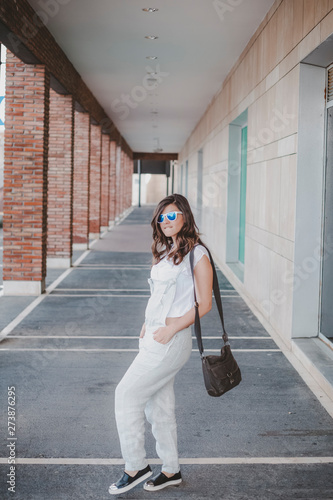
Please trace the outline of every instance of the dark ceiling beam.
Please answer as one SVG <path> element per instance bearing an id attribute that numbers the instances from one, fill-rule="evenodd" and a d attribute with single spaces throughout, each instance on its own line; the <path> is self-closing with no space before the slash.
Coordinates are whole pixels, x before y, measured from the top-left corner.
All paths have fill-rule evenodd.
<path id="1" fill-rule="evenodd" d="M 178 160 L 178 153 L 157 153 L 137 152 L 133 152 L 133 160 L 144 160 L 165 161 L 173 161 Z"/>
<path id="2" fill-rule="evenodd" d="M 92 119 L 102 127 L 104 133 L 108 133 L 112 139 L 122 144 L 122 148 L 131 158 L 133 152 L 103 108 L 97 100 L 51 34 L 46 26 L 48 19 L 42 20 L 26 0 L 1 0 L 0 5 L 0 41 L 17 57 L 27 64 L 43 64 L 52 76 L 52 85 L 57 92 L 71 94 L 80 106 L 91 115 Z"/>

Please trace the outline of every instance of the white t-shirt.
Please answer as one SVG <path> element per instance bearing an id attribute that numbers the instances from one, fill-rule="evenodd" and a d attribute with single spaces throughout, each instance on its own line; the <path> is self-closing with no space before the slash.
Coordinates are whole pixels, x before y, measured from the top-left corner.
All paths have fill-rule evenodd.
<path id="1" fill-rule="evenodd" d="M 177 317 L 182 316 L 194 306 L 194 298 L 193 283 L 189 258 L 188 256 L 186 264 L 178 276 L 176 286 L 176 291 L 173 303 L 167 316 L 168 317 Z M 170 268 L 178 267 L 172 261 L 164 257 L 159 263 L 152 266 L 151 271 L 151 279 L 166 280 L 170 278 Z M 208 252 L 204 246 L 199 245 L 194 248 L 194 268 L 204 254 L 209 258 Z"/>

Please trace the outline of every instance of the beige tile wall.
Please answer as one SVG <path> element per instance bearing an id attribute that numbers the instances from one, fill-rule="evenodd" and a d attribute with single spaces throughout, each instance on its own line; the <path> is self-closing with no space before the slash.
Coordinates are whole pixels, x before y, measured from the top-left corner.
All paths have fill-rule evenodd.
<path id="1" fill-rule="evenodd" d="M 179 164 L 189 158 L 189 199 L 192 206 L 196 207 L 197 185 L 197 151 L 202 147 L 204 151 L 204 202 L 201 231 L 205 240 L 211 247 L 219 264 L 237 287 L 248 297 L 274 329 L 288 341 L 291 336 L 292 293 L 290 276 L 293 270 L 295 219 L 299 73 L 299 62 L 333 32 L 333 0 L 276 0 L 221 87 L 220 91 L 212 102 L 188 139 L 179 156 Z M 244 109 L 248 109 L 248 149 L 245 260 L 244 283 L 240 282 L 225 264 L 226 236 L 228 161 L 228 126 Z"/>

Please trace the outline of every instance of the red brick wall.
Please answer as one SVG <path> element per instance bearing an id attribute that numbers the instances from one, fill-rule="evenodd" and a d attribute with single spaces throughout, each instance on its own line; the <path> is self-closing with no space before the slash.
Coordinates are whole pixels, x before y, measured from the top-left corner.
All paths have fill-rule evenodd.
<path id="1" fill-rule="evenodd" d="M 88 244 L 89 240 L 88 236 L 89 230 L 89 203 L 90 151 L 90 117 L 88 113 L 82 113 L 75 110 L 74 119 L 74 175 L 73 198 L 73 243 L 77 243 Z"/>
<path id="2" fill-rule="evenodd" d="M 47 168 L 48 146 L 49 110 L 49 89 L 50 79 L 48 74 L 43 66 L 26 65 L 8 51 L 6 67 L 6 123 L 4 145 L 5 152 L 4 167 L 4 204 L 3 227 L 4 241 L 3 264 L 3 280 L 19 280 L 42 281 L 46 275 L 47 202 Z"/>
<path id="3" fill-rule="evenodd" d="M 125 154 L 124 150 L 122 150 L 121 159 L 121 188 L 120 192 L 121 200 L 121 212 L 122 214 L 125 209 Z"/>
<path id="4" fill-rule="evenodd" d="M 89 233 L 94 233 L 96 234 L 100 232 L 101 220 L 101 146 L 102 140 L 101 127 L 93 124 L 91 126 L 91 140 L 90 163 L 90 189 L 89 212 Z"/>
<path id="5" fill-rule="evenodd" d="M 128 169 L 127 170 L 127 183 L 128 187 L 127 202 L 127 206 L 130 207 L 132 203 L 132 178 L 131 180 L 132 163 L 131 159 L 127 156 Z"/>
<path id="6" fill-rule="evenodd" d="M 115 214 L 116 218 L 119 217 L 120 213 L 121 213 L 120 208 L 120 198 L 121 178 L 121 147 L 118 143 L 116 150 L 116 187 L 115 191 L 116 197 L 116 210 Z"/>
<path id="7" fill-rule="evenodd" d="M 131 207 L 132 205 L 132 183 L 133 165 L 133 161 L 128 155 L 127 159 L 128 163 L 128 199 L 127 203 L 128 207 Z"/>
<path id="8" fill-rule="evenodd" d="M 117 188 L 117 216 L 119 217 L 122 211 L 122 202 L 121 198 L 122 188 L 122 153 L 121 146 L 118 152 L 119 156 L 117 160 Z"/>
<path id="9" fill-rule="evenodd" d="M 71 258 L 72 254 L 72 231 L 73 209 L 73 159 L 74 133 L 74 104 L 72 96 L 68 95 L 61 95 L 50 89 L 49 143 L 48 166 L 48 203 L 47 256 L 53 258 Z"/>
<path id="10" fill-rule="evenodd" d="M 124 151 L 124 189 L 123 193 L 124 205 L 124 209 L 125 211 L 128 207 L 127 206 L 127 197 L 128 183 L 127 174 L 128 170 L 127 157 L 126 153 Z"/>
<path id="11" fill-rule="evenodd" d="M 102 133 L 102 161 L 101 194 L 101 226 L 108 227 L 109 223 L 109 192 L 110 170 L 110 136 Z"/>
<path id="12" fill-rule="evenodd" d="M 133 200 L 133 171 L 134 161 L 131 157 L 130 160 L 130 206 L 132 206 Z"/>
<path id="13" fill-rule="evenodd" d="M 109 199 L 109 220 L 110 222 L 115 220 L 116 204 L 116 142 L 111 140 L 110 145 L 110 185 L 109 190 L 110 194 Z"/>
<path id="14" fill-rule="evenodd" d="M 126 153 L 125 154 L 125 180 L 124 199 L 125 209 L 128 209 L 129 207 L 129 180 L 128 176 L 129 170 L 129 166 L 128 157 Z"/>

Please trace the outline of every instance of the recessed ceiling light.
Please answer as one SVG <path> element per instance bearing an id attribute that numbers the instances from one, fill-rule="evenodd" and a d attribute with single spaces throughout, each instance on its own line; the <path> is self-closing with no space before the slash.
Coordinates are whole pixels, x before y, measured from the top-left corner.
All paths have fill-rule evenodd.
<path id="1" fill-rule="evenodd" d="M 153 40 L 158 39 L 158 36 L 145 36 L 146 39 Z"/>
<path id="2" fill-rule="evenodd" d="M 146 56 L 147 59 L 151 60 L 155 60 L 159 57 L 155 56 Z"/>
<path id="3" fill-rule="evenodd" d="M 158 11 L 158 9 L 157 8 L 153 8 L 149 7 L 150 8 L 143 8 L 141 9 L 145 12 L 153 13 Z"/>
<path id="4" fill-rule="evenodd" d="M 151 111 L 152 114 L 158 114 L 158 111 Z"/>

